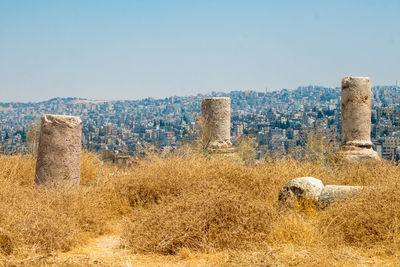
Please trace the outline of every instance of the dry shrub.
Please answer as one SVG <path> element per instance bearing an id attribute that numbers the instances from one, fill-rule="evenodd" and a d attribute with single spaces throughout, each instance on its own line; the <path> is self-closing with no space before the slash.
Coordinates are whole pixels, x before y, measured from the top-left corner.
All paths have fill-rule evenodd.
<path id="1" fill-rule="evenodd" d="M 132 207 L 141 206 L 154 203 L 158 203 L 166 197 L 177 197 L 182 191 L 184 187 L 190 186 L 190 183 L 195 181 L 197 177 L 187 177 L 191 174 L 190 166 L 187 165 L 187 160 L 181 157 L 167 158 L 158 157 L 150 154 L 148 160 L 142 161 L 139 165 L 130 167 L 126 170 L 125 174 L 118 178 L 118 182 L 116 182 L 117 189 L 121 197 L 127 199 Z M 198 160 L 206 161 L 200 157 L 199 157 Z M 174 169 L 170 167 L 174 165 Z"/>
<path id="2" fill-rule="evenodd" d="M 33 182 L 35 166 L 36 163 L 33 157 L 29 155 L 24 155 L 18 154 L 20 155 L 4 156 L 0 157 L 0 183 L 10 183 L 15 184 L 19 186 L 33 186 Z"/>
<path id="3" fill-rule="evenodd" d="M 328 209 L 320 214 L 320 226 L 329 241 L 335 244 L 345 244 L 353 246 L 372 247 L 377 245 L 381 245 L 398 248 L 400 243 L 400 199 L 398 195 L 399 189 L 398 183 L 390 179 L 387 185 L 365 189 L 365 190 L 356 197 L 350 200 L 333 205 Z"/>
<path id="4" fill-rule="evenodd" d="M 3 233 L 1 234 L 0 235 L 0 253 L 4 255 L 10 255 L 13 251 L 13 244 L 10 237 L 7 235 Z"/>
<path id="5" fill-rule="evenodd" d="M 305 154 L 303 158 L 304 161 L 311 162 L 314 164 L 320 164 L 328 167 L 332 167 L 343 163 L 343 156 L 339 152 L 339 144 L 336 140 L 335 133 L 329 133 L 314 129 L 309 131 L 303 141 L 305 146 L 304 151 Z"/>
<path id="6" fill-rule="evenodd" d="M 132 252 L 168 254 L 178 254 L 184 251 L 193 255 L 197 253 L 211 253 L 226 258 L 226 265 L 288 265 L 333 266 L 365 264 L 371 261 L 376 265 L 385 265 L 375 259 L 378 252 L 390 251 L 389 257 L 394 261 L 400 255 L 399 240 L 400 199 L 398 195 L 400 176 L 399 166 L 389 162 L 373 164 L 346 164 L 325 159 L 321 162 L 289 157 L 278 159 L 269 158 L 256 164 L 247 166 L 228 158 L 211 158 L 186 151 L 174 155 L 164 156 L 149 155 L 136 165 L 120 169 L 112 165 L 102 165 L 97 156 L 84 151 L 82 159 L 82 184 L 78 191 L 44 191 L 35 189 L 33 182 L 35 160 L 30 156 L 6 156 L 0 158 L 0 254 L 9 257 L 19 257 L 70 249 L 84 242 L 88 238 L 106 233 L 117 222 L 123 219 L 123 240 Z M 343 202 L 334 203 L 323 211 L 305 209 L 294 212 L 280 212 L 277 203 L 279 188 L 289 180 L 300 176 L 311 176 L 321 179 L 325 184 L 362 185 L 370 187 L 353 198 Z"/>
<path id="7" fill-rule="evenodd" d="M 82 152 L 81 167 L 81 171 L 80 184 L 83 185 L 90 185 L 97 182 L 101 174 L 102 167 L 102 163 L 98 155 L 85 150 L 83 151 Z"/>
<path id="8" fill-rule="evenodd" d="M 125 179 L 124 187 L 129 188 L 128 196 L 133 209 L 132 218 L 125 221 L 124 236 L 126 244 L 136 252 L 147 252 L 167 254 L 176 254 L 184 248 L 194 251 L 246 250 L 246 248 L 291 244 L 297 247 L 322 247 L 327 251 L 335 250 L 344 244 L 357 247 L 361 244 L 376 244 L 383 242 L 395 247 L 399 237 L 397 226 L 400 200 L 393 200 L 396 196 L 397 186 L 396 182 L 400 177 L 400 173 L 397 166 L 387 162 L 372 164 L 340 164 L 336 162 L 331 166 L 327 160 L 324 164 L 317 164 L 313 161 L 297 160 L 290 157 L 279 159 L 269 159 L 250 167 L 229 159 L 213 158 L 207 160 L 200 156 L 193 155 L 167 158 L 153 158 L 136 168 L 130 179 Z M 335 203 L 323 211 L 318 212 L 313 208 L 294 212 L 278 212 L 277 197 L 280 187 L 290 179 L 302 176 L 311 176 L 322 179 L 325 184 L 363 185 L 381 189 L 367 191 L 348 201 Z"/>
<path id="9" fill-rule="evenodd" d="M 257 145 L 256 138 L 245 135 L 243 135 L 235 142 L 236 152 L 239 158 L 242 160 L 244 164 L 250 164 L 254 163 L 256 156 L 256 149 Z"/>
<path id="10" fill-rule="evenodd" d="M 13 193 L 21 194 L 15 197 L 13 202 L 6 201 L 0 209 L 3 218 L 0 222 L 2 229 L 7 232 L 15 246 L 22 250 L 36 252 L 50 252 L 56 250 L 68 250 L 73 246 L 81 242 L 85 231 L 99 232 L 103 231 L 101 223 L 95 221 L 101 219 L 100 214 L 93 214 L 96 209 L 100 212 L 99 208 L 92 203 L 93 198 L 86 196 L 80 192 L 52 191 L 39 191 L 26 189 L 18 191 L 13 189 Z M 5 198 L 11 199 L 7 194 Z M 5 188 L 11 191 L 10 188 Z"/>
<path id="11" fill-rule="evenodd" d="M 154 252 L 166 254 L 175 254 L 183 248 L 205 251 L 230 248 L 242 248 L 256 240 L 261 240 L 265 238 L 275 211 L 274 207 L 258 194 L 266 195 L 260 192 L 259 184 L 267 184 L 267 182 L 257 181 L 257 185 L 249 184 L 245 181 L 252 181 L 253 169 L 228 159 L 216 159 L 206 160 L 201 156 L 186 157 L 163 159 L 155 159 L 141 166 L 135 173 L 127 187 L 130 188 L 129 194 L 134 210 L 132 218 L 125 223 L 125 240 L 128 246 L 139 252 Z M 269 190 L 267 187 L 260 190 Z"/>
<path id="12" fill-rule="evenodd" d="M 98 175 L 101 167 L 97 162 L 97 157 L 84 151 L 82 165 L 84 181 L 91 185 L 81 186 L 79 190 L 68 191 L 63 189 L 53 190 L 36 189 L 33 182 L 35 161 L 34 157 L 21 155 L 13 156 L 4 156 L 0 158 L 0 254 L 18 256 L 45 253 L 59 250 L 66 251 L 83 242 L 89 237 L 101 234 L 109 230 L 107 223 L 119 217 L 122 211 L 126 212 L 122 205 L 126 205 L 118 199 L 113 182 L 108 176 L 104 177 L 102 185 L 94 185 L 92 181 Z"/>
<path id="13" fill-rule="evenodd" d="M 256 240 L 264 239 L 268 231 L 269 223 L 264 223 L 270 221 L 272 211 L 262 203 L 255 205 L 255 201 L 246 201 L 245 197 L 237 198 L 238 195 L 214 191 L 212 193 L 201 195 L 197 194 L 185 195 L 179 200 L 164 200 L 169 203 L 159 205 L 155 204 L 144 209 L 138 208 L 131 219 L 125 223 L 125 237 L 127 245 L 137 252 L 152 252 L 164 254 L 175 254 L 183 248 L 187 248 L 194 251 L 210 251 L 224 249 L 235 249 L 244 248 Z"/>

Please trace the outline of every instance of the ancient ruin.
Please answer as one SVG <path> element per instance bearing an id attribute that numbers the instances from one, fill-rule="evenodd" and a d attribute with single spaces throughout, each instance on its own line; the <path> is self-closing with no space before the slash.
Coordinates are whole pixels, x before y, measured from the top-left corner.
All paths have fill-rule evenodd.
<path id="1" fill-rule="evenodd" d="M 319 197 L 319 202 L 321 203 L 322 207 L 325 207 L 336 200 L 345 199 L 354 195 L 358 192 L 364 188 L 365 187 L 359 186 L 355 186 L 333 185 L 326 185 L 322 191 Z"/>
<path id="2" fill-rule="evenodd" d="M 120 166 L 129 166 L 133 164 L 137 164 L 137 161 L 134 161 L 132 158 L 128 153 L 120 151 L 110 150 L 103 150 L 101 159 L 102 157 L 103 162 L 107 163 L 111 163 L 116 164 Z"/>
<path id="3" fill-rule="evenodd" d="M 340 200 L 344 200 L 353 196 L 358 192 L 365 188 L 361 186 L 351 186 L 329 185 L 324 186 L 322 181 L 316 178 L 310 177 L 299 177 L 301 178 L 296 178 L 289 181 L 281 188 L 278 199 L 280 207 L 292 207 L 295 202 L 309 202 L 309 204 L 313 204 L 320 208 L 324 208 L 331 204 L 332 202 Z"/>
<path id="4" fill-rule="evenodd" d="M 202 122 L 203 138 L 202 140 L 204 149 L 212 153 L 228 153 L 232 152 L 232 144 L 230 138 L 231 113 L 230 102 L 231 102 L 229 97 L 213 97 L 203 99 L 202 104 Z"/>
<path id="5" fill-rule="evenodd" d="M 321 180 L 311 177 L 299 177 L 301 178 L 296 178 L 289 181 L 281 188 L 279 195 L 279 202 L 282 204 L 287 202 L 291 202 L 292 200 L 296 200 L 300 201 L 301 199 L 305 199 L 310 200 L 314 202 L 318 202 L 320 196 L 324 186 Z"/>
<path id="6" fill-rule="evenodd" d="M 342 79 L 341 104 L 342 132 L 342 138 L 341 149 L 346 160 L 351 162 L 365 160 L 379 160 L 379 156 L 372 148 L 373 144 L 370 139 L 371 125 L 371 98 L 370 79 L 367 77 L 346 77 Z"/>
<path id="7" fill-rule="evenodd" d="M 65 186 L 69 187 L 74 186 L 78 186 L 80 181 L 81 151 L 82 120 L 78 117 L 58 115 L 51 115 L 47 114 L 42 116 L 37 159 L 36 165 L 35 184 L 50 187 L 54 186 L 56 187 Z"/>

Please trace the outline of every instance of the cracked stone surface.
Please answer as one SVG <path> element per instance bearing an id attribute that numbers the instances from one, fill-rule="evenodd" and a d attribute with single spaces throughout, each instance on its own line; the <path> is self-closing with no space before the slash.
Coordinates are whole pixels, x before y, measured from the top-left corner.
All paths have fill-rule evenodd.
<path id="1" fill-rule="evenodd" d="M 230 139 L 231 111 L 230 105 L 231 101 L 229 97 L 213 97 L 203 99 L 202 104 L 202 112 L 203 146 L 210 150 L 222 150 L 231 148 L 232 145 Z"/>
<path id="2" fill-rule="evenodd" d="M 296 178 L 289 181 L 281 188 L 278 199 L 280 207 L 293 207 L 293 201 L 311 201 L 322 209 L 328 206 L 332 203 L 339 200 L 345 200 L 354 196 L 364 188 L 363 186 L 352 186 L 332 185 L 328 185 L 324 186 L 323 182 L 317 178 L 311 177 L 299 177 L 301 178 Z"/>
<path id="3" fill-rule="evenodd" d="M 58 115 L 53 115 L 47 114 L 42 117 L 36 168 L 35 181 L 36 185 L 55 186 L 78 186 L 80 181 L 81 149 L 82 122 L 79 117 Z"/>
<path id="4" fill-rule="evenodd" d="M 336 200 L 344 200 L 353 196 L 358 192 L 362 190 L 364 188 L 361 186 L 353 186 L 333 185 L 327 185 L 323 189 L 319 198 L 319 202 L 321 203 L 324 208 Z"/>
<path id="5" fill-rule="evenodd" d="M 324 187 L 322 181 L 316 178 L 312 177 L 299 177 L 301 178 L 296 178 L 289 181 L 282 187 L 279 193 L 279 203 L 282 205 L 288 204 L 294 200 L 310 200 L 314 202 L 318 202 L 318 199 Z"/>
<path id="6" fill-rule="evenodd" d="M 367 77 L 346 77 L 342 79 L 341 104 L 342 132 L 342 139 L 341 148 L 345 155 L 345 159 L 351 161 L 358 161 L 367 159 L 380 160 L 376 152 L 371 149 L 373 145 L 370 138 L 371 126 L 371 98 L 370 79 Z"/>

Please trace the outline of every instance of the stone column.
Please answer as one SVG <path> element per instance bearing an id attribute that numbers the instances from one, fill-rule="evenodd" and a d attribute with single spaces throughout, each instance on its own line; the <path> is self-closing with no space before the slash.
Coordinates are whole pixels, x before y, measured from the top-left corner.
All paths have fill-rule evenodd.
<path id="1" fill-rule="evenodd" d="M 231 102 L 229 97 L 212 97 L 203 99 L 202 104 L 202 121 L 203 139 L 202 137 L 203 147 L 205 148 L 210 152 L 219 152 L 224 153 L 232 151 L 232 145 L 230 139 L 231 112 L 230 107 Z"/>
<path id="2" fill-rule="evenodd" d="M 298 202 L 303 201 L 308 201 L 312 204 L 317 204 L 318 206 L 319 197 L 324 188 L 324 185 L 322 181 L 316 178 L 312 177 L 300 177 L 291 180 L 286 183 L 280 190 L 278 199 L 280 207 L 287 207 L 285 206 L 292 207 L 293 205 L 293 200 Z"/>
<path id="3" fill-rule="evenodd" d="M 40 134 L 38 152 L 36 165 L 35 184 L 50 187 L 65 187 L 79 186 L 80 178 L 82 121 L 79 117 L 56 115 L 51 115 L 47 114 L 42 117 Z"/>
<path id="4" fill-rule="evenodd" d="M 367 77 L 346 77 L 342 79 L 341 104 L 342 132 L 342 138 L 341 149 L 344 153 L 345 159 L 348 161 L 375 160 L 379 160 L 377 153 L 372 148 L 373 145 L 370 138 L 371 126 L 371 98 L 370 79 Z"/>
<path id="5" fill-rule="evenodd" d="M 358 193 L 363 189 L 366 187 L 360 186 L 355 186 L 333 185 L 328 185 L 326 186 L 325 186 L 321 193 L 319 197 L 319 203 L 320 201 L 322 207 L 326 207 L 332 203 L 333 202 L 339 200 L 345 200 L 354 196 Z"/>
<path id="6" fill-rule="evenodd" d="M 300 177 L 288 181 L 280 190 L 278 199 L 280 208 L 293 208 L 295 203 L 302 205 L 313 205 L 318 208 L 325 208 L 334 202 L 350 199 L 367 187 L 360 186 L 324 185 L 322 181 L 316 178 L 310 177 Z"/>

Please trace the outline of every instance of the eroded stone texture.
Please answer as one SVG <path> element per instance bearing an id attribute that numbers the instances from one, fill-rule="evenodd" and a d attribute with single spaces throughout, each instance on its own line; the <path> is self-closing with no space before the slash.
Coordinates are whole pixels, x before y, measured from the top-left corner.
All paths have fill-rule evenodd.
<path id="1" fill-rule="evenodd" d="M 378 155 L 376 151 L 375 151 L 371 148 L 363 148 L 352 146 L 343 146 L 345 147 L 341 147 L 342 153 L 343 151 L 345 161 L 348 162 L 362 162 L 360 161 L 376 162 L 381 160 Z"/>
<path id="2" fill-rule="evenodd" d="M 334 201 L 340 200 L 344 200 L 353 196 L 358 192 L 362 190 L 364 188 L 361 186 L 349 186 L 331 185 L 327 185 L 323 189 L 319 198 L 319 202 L 321 203 L 323 207 L 325 207 L 332 203 Z"/>
<path id="3" fill-rule="evenodd" d="M 213 97 L 203 99 L 202 104 L 202 119 L 203 139 L 202 137 L 203 146 L 210 151 L 226 151 L 230 149 L 232 145 L 230 139 L 231 111 L 230 105 L 231 101 L 229 97 Z"/>
<path id="4" fill-rule="evenodd" d="M 320 195 L 324 187 L 324 186 L 321 180 L 311 177 L 299 177 L 301 178 L 296 178 L 289 181 L 282 187 L 279 193 L 279 205 L 289 205 L 295 200 L 299 201 L 304 200 L 309 200 L 313 202 L 317 203 Z"/>
<path id="5" fill-rule="evenodd" d="M 279 199 L 278 199 L 280 207 L 293 207 L 293 201 L 302 202 L 306 201 L 310 201 L 310 203 L 316 204 L 316 206 L 320 208 L 324 208 L 333 202 L 339 200 L 344 200 L 353 196 L 365 187 L 359 186 L 348 186 L 330 185 L 324 186 L 322 181 L 316 178 L 310 177 L 299 177 L 301 178 L 296 178 L 289 181 L 282 187 L 279 193 Z"/>
<path id="6" fill-rule="evenodd" d="M 81 149 L 82 122 L 79 117 L 56 115 L 52 115 L 47 114 L 42 117 L 36 168 L 35 182 L 37 185 L 54 186 L 78 186 L 80 181 Z"/>
<path id="7" fill-rule="evenodd" d="M 341 149 L 345 155 L 345 159 L 350 161 L 371 160 L 379 160 L 377 153 L 372 148 L 372 143 L 370 138 L 371 126 L 371 98 L 370 79 L 367 77 L 346 77 L 342 79 L 341 106 L 342 130 L 342 138 Z"/>

